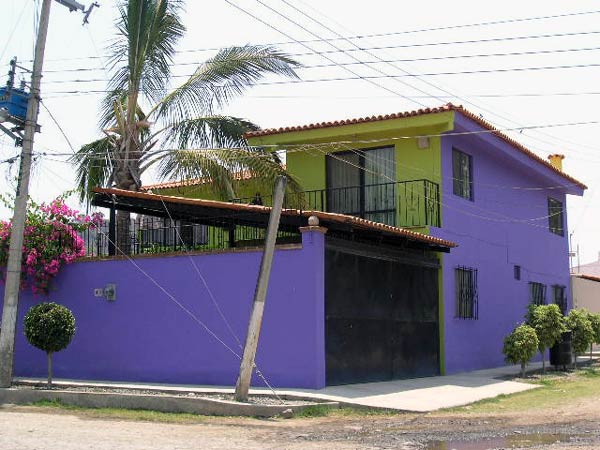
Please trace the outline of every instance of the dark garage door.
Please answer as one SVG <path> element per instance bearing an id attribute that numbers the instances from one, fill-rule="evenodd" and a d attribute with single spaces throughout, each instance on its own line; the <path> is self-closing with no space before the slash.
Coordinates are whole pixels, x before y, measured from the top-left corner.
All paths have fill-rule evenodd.
<path id="1" fill-rule="evenodd" d="M 327 384 L 332 385 L 438 375 L 439 371 L 438 284 L 438 268 L 420 264 L 418 258 L 413 262 L 406 259 L 365 252 L 355 253 L 328 244 L 325 261 L 326 269 L 325 309 L 326 313 L 326 370 Z"/>

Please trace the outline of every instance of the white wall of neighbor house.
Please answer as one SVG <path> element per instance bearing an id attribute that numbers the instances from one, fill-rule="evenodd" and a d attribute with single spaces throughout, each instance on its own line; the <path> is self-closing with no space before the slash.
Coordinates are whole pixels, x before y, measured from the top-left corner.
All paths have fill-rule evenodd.
<path id="1" fill-rule="evenodd" d="M 598 281 L 586 279 L 573 275 L 571 277 L 571 285 L 573 302 L 574 308 L 585 308 L 591 312 L 600 313 L 600 278 Z"/>

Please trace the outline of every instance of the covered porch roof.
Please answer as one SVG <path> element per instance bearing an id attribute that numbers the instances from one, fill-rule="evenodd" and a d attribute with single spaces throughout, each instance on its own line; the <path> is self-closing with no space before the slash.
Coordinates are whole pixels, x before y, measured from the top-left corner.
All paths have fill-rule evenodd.
<path id="1" fill-rule="evenodd" d="M 271 208 L 266 206 L 243 204 L 201 199 L 194 199 L 123 190 L 111 188 L 94 188 L 93 205 L 106 208 L 127 211 L 145 215 L 183 220 L 193 223 L 226 227 L 234 223 L 266 229 Z M 457 245 L 453 242 L 405 229 L 379 223 L 344 214 L 294 209 L 283 209 L 279 229 L 289 231 L 295 231 L 300 227 L 308 226 L 308 218 L 315 215 L 319 220 L 319 224 L 330 231 L 347 237 L 375 241 L 404 248 L 419 249 L 446 252 Z"/>

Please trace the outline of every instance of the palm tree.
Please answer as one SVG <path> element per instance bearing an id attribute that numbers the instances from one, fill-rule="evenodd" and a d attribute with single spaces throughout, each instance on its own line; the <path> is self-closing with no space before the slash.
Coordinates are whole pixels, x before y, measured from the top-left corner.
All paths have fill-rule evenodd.
<path id="1" fill-rule="evenodd" d="M 259 129 L 256 125 L 245 119 L 217 114 L 217 110 L 268 74 L 297 77 L 293 69 L 299 64 L 273 47 L 248 45 L 223 49 L 210 59 L 201 64 L 185 82 L 169 92 L 175 44 L 183 36 L 185 28 L 180 19 L 183 3 L 179 0 L 128 0 L 118 4 L 117 39 L 108 49 L 111 53 L 110 64 L 113 74 L 109 83 L 109 92 L 102 102 L 100 126 L 105 136 L 82 147 L 73 157 L 81 200 L 89 200 L 92 187 L 109 185 L 128 190 L 139 191 L 142 173 L 156 165 L 159 177 L 175 179 L 203 178 L 209 181 L 215 193 L 226 198 L 235 198 L 233 174 L 243 169 L 272 187 L 274 179 L 285 172 L 277 157 L 259 149 L 247 148 L 243 132 Z M 119 211 L 117 215 L 118 232 L 117 245 L 122 249 L 128 249 L 129 212 Z M 300 188 L 292 178 L 288 184 L 294 191 Z"/>

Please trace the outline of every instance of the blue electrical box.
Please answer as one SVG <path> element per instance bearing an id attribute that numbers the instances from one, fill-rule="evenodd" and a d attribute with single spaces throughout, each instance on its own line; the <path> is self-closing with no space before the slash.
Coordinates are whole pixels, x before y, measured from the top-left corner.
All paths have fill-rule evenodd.
<path id="1" fill-rule="evenodd" d="M 0 88 L 0 108 L 6 109 L 10 115 L 25 122 L 30 94 L 22 89 L 13 88 L 9 89 L 5 86 Z"/>

